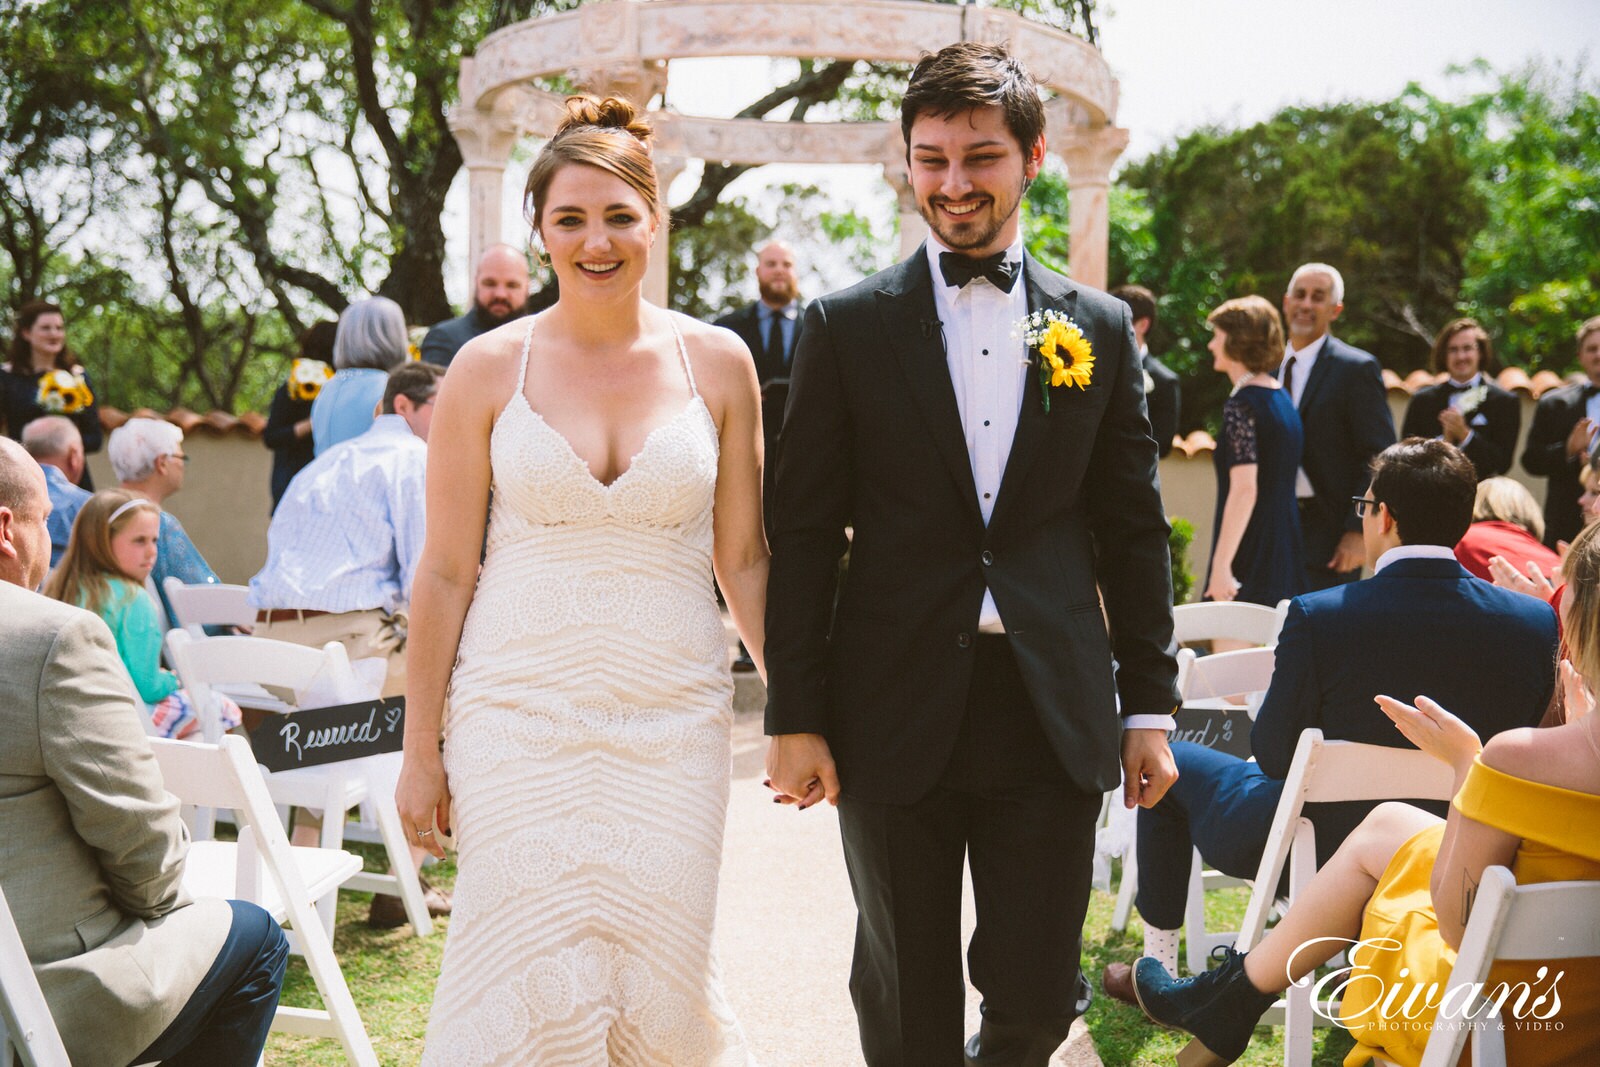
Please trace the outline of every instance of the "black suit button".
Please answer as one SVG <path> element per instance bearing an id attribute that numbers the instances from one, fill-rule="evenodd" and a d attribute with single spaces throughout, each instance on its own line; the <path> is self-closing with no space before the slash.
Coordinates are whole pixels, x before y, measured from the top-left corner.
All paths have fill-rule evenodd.
<path id="1" fill-rule="evenodd" d="M 992 565 L 994 561 L 994 557 L 992 552 L 988 550 L 984 550 L 981 554 L 980 558 L 981 562 L 984 566 L 988 566 Z"/>
<path id="2" fill-rule="evenodd" d="M 958 647 L 965 649 L 970 647 L 972 643 L 972 638 L 970 634 L 966 632 L 961 632 L 957 638 Z"/>

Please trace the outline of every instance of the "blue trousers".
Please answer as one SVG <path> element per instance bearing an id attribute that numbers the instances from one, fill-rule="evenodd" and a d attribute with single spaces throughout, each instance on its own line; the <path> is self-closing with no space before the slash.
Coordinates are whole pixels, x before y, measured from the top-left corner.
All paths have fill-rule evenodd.
<path id="1" fill-rule="evenodd" d="M 1256 874 L 1284 783 L 1265 775 L 1257 764 L 1192 743 L 1176 742 L 1171 747 L 1180 778 L 1154 807 L 1137 813 L 1138 909 L 1146 923 L 1158 929 L 1175 930 L 1182 927 L 1193 848 L 1198 848 L 1206 863 L 1232 877 L 1251 878 Z"/>
<path id="2" fill-rule="evenodd" d="M 251 1067 L 258 1061 L 276 1011 L 290 948 L 281 927 L 264 910 L 253 904 L 230 899 L 234 917 L 228 936 L 207 974 L 175 1020 L 133 1063 L 159 1060 L 167 1067 Z"/>

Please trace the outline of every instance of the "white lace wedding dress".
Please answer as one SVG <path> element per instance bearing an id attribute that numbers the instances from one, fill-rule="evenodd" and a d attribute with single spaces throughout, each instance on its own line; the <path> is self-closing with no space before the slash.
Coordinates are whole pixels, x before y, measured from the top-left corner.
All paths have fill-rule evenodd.
<path id="1" fill-rule="evenodd" d="M 598 481 L 570 444 L 531 408 L 523 393 L 534 327 L 530 320 L 516 394 L 497 418 L 490 443 L 494 491 L 485 562 L 462 635 L 445 718 L 445 764 L 452 794 L 460 873 L 423 1062 L 432 1065 L 634 1065 L 746 1067 L 751 1058 L 721 988 L 711 944 L 730 770 L 731 687 L 724 630 L 713 592 L 710 563 L 718 442 L 716 426 L 696 389 L 680 335 L 676 340 L 692 395 L 684 410 L 650 433 L 627 469 L 609 486 Z"/>

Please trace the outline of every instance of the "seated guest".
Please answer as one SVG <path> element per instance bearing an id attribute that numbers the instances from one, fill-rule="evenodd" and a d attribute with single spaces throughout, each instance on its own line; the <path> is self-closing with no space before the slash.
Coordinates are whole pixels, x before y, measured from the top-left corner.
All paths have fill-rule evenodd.
<path id="1" fill-rule="evenodd" d="M 1499 370 L 1488 335 L 1474 319 L 1462 318 L 1451 321 L 1439 331 L 1433 343 L 1431 370 L 1449 375 L 1445 381 L 1417 390 L 1405 414 L 1401 437 L 1439 437 L 1462 450 L 1472 462 L 1480 482 L 1509 471 L 1521 428 L 1521 404 L 1514 395 L 1498 386 L 1489 376 Z"/>
<path id="2" fill-rule="evenodd" d="M 270 487 L 274 511 L 291 479 L 315 457 L 311 417 L 313 403 L 323 384 L 332 374 L 333 349 L 337 326 L 335 322 L 326 321 L 313 324 L 302 333 L 298 341 L 299 355 L 292 363 L 287 380 L 278 387 L 271 401 L 267 423 L 262 435 L 263 443 L 274 453 Z"/>
<path id="3" fill-rule="evenodd" d="M 108 458 L 122 488 L 159 506 L 183 488 L 189 459 L 183 450 L 183 432 L 175 424 L 162 420 L 133 418 L 112 432 L 108 445 Z M 188 585 L 218 583 L 218 577 L 190 539 L 178 518 L 161 508 L 157 560 L 150 575 L 166 621 L 171 621 L 175 616 L 163 585 L 169 575 Z"/>
<path id="4" fill-rule="evenodd" d="M 1557 619 L 1549 605 L 1472 578 L 1451 552 L 1469 525 L 1476 487 L 1474 469 L 1460 451 L 1440 441 L 1410 438 L 1386 449 L 1374 460 L 1372 484 L 1357 506 L 1372 579 L 1299 596 L 1292 601 L 1277 646 L 1275 671 L 1250 735 L 1255 763 L 1191 743 L 1172 744 L 1180 778 L 1158 804 L 1137 814 L 1138 905 L 1146 926 L 1146 952 L 1174 971 L 1193 848 L 1214 868 L 1235 877 L 1254 877 L 1301 731 L 1315 726 L 1329 739 L 1405 748 L 1406 742 L 1372 701 L 1377 693 L 1434 694 L 1451 702 L 1482 737 L 1538 723 L 1552 701 L 1557 653 Z M 1368 803 L 1307 805 L 1306 815 L 1315 828 L 1319 863 L 1325 861 L 1375 804 Z M 1131 992 L 1128 967 L 1113 963 L 1105 977 L 1108 992 L 1122 1000 Z"/>
<path id="5" fill-rule="evenodd" d="M 1524 486 L 1509 478 L 1498 476 L 1480 481 L 1477 487 L 1472 524 L 1455 548 L 1456 559 L 1472 574 L 1487 581 L 1494 580 L 1489 568 L 1489 559 L 1501 556 L 1520 573 L 1526 573 L 1529 563 L 1535 563 L 1547 574 L 1560 563 L 1557 554 L 1542 543 L 1544 524 L 1539 505 Z"/>
<path id="6" fill-rule="evenodd" d="M 363 434 L 372 424 L 388 380 L 389 372 L 407 361 L 409 344 L 403 312 L 397 303 L 382 296 L 351 303 L 340 315 L 333 348 L 334 374 L 320 389 L 310 411 L 315 454 L 319 456 L 337 444 Z"/>
<path id="7" fill-rule="evenodd" d="M 1412 743 L 1453 768 L 1456 794 L 1445 819 L 1400 802 L 1380 805 L 1360 824 L 1258 947 L 1243 955 L 1228 949 L 1221 968 L 1179 982 L 1157 960 L 1138 961 L 1137 998 L 1152 1020 L 1196 1035 L 1178 1062 L 1230 1063 L 1243 1054 L 1261 1016 L 1291 982 L 1299 982 L 1352 942 L 1393 948 L 1361 954 L 1342 988 L 1341 1021 L 1357 1042 L 1346 1063 L 1364 1063 L 1374 1055 L 1413 1067 L 1421 1061 L 1442 1002 L 1454 1001 L 1455 1025 L 1472 1025 L 1459 998 L 1444 997 L 1483 874 L 1489 866 L 1508 866 L 1518 884 L 1600 880 L 1600 724 L 1590 692 L 1600 684 L 1600 535 L 1592 525 L 1577 537 L 1567 561 L 1572 597 L 1563 615 L 1572 661 L 1561 665 L 1569 719 L 1553 728 L 1507 730 L 1483 745 L 1473 728 L 1425 696 L 1414 707 L 1382 695 L 1376 700 Z M 1507 999 L 1504 1062 L 1523 1067 L 1600 1063 L 1600 959 L 1554 961 L 1524 960 L 1493 965 L 1485 990 L 1527 988 L 1539 1000 Z M 1559 1025 L 1530 1026 L 1525 1020 L 1551 1018 L 1541 999 L 1557 990 Z M 1557 925 L 1578 920 L 1555 913 L 1547 921 Z M 1404 1003 L 1403 1019 L 1385 1007 Z"/>
<path id="8" fill-rule="evenodd" d="M 70 1061 L 79 1067 L 114 1067 L 160 1061 L 183 1064 L 252 1064 L 257 1062 L 275 1013 L 289 951 L 285 935 L 265 911 L 246 902 L 190 898 L 181 890 L 188 840 L 177 800 L 166 792 L 108 630 L 96 615 L 33 593 L 49 565 L 48 496 L 44 475 L 18 444 L 0 439 L 0 737 L 0 808 L 9 831 L 0 837 L 0 884 Z"/>
<path id="9" fill-rule="evenodd" d="M 49 522 L 51 541 L 50 567 L 55 568 L 66 548 L 78 510 L 92 494 L 78 486 L 86 463 L 81 435 L 73 421 L 63 416 L 44 416 L 29 423 L 23 430 L 21 444 L 44 469 L 52 507 Z"/>
<path id="10" fill-rule="evenodd" d="M 423 545 L 426 448 L 436 390 L 445 370 L 433 364 L 409 361 L 391 373 L 381 403 L 383 412 L 364 434 L 318 457 L 296 477 L 270 521 L 267 564 L 250 581 L 249 604 L 258 610 L 255 635 L 319 647 L 332 640 L 344 645 L 352 660 L 381 656 L 387 664 L 382 696 L 404 695 L 406 618 L 416 566 Z M 397 926 L 406 919 L 398 897 L 377 894 L 368 921 L 378 927 Z M 426 896 L 431 914 L 448 914 L 450 899 L 441 890 L 427 888 Z M 305 840 L 310 828 L 299 818 L 296 840 Z M 419 865 L 427 853 L 413 846 L 413 857 Z"/>
<path id="11" fill-rule="evenodd" d="M 199 716 L 186 690 L 181 689 L 176 675 L 161 667 L 160 657 L 164 631 L 143 585 L 157 561 L 160 508 L 148 500 L 122 490 L 108 490 L 94 495 L 80 510 L 68 548 L 45 589 L 46 596 L 93 612 L 105 621 L 115 638 L 117 649 L 141 699 L 149 708 L 151 720 L 159 736 L 184 739 L 200 730 Z M 229 730 L 241 722 L 240 708 L 232 701 L 220 696 L 221 729 Z"/>

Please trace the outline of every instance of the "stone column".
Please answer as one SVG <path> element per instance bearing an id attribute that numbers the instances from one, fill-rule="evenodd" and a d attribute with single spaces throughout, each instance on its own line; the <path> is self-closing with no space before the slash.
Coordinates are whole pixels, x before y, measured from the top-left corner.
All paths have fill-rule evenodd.
<path id="1" fill-rule="evenodd" d="M 928 226 L 918 210 L 905 159 L 901 156 L 883 163 L 885 179 L 896 194 L 899 225 L 899 259 L 903 260 L 911 255 L 929 234 Z M 897 136 L 896 149 L 903 148 L 902 144 Z"/>
<path id="2" fill-rule="evenodd" d="M 1126 129 L 1107 126 L 1094 130 L 1074 130 L 1056 150 L 1067 166 L 1070 199 L 1069 220 L 1070 247 L 1069 272 L 1073 279 L 1097 288 L 1105 288 L 1108 274 L 1109 218 L 1109 171 L 1127 146 L 1129 134 Z"/>
<path id="3" fill-rule="evenodd" d="M 520 132 L 520 125 L 513 119 L 498 111 L 485 111 L 458 106 L 451 109 L 448 118 L 449 127 L 459 146 L 469 175 L 469 206 L 468 293 L 472 293 L 473 277 L 478 261 L 488 248 L 503 241 L 501 213 L 504 174 Z"/>
<path id="4" fill-rule="evenodd" d="M 646 275 L 642 285 L 642 295 L 645 300 L 660 307 L 667 307 L 669 298 L 670 230 L 668 223 L 664 221 L 658 229 L 651 251 Z M 686 160 L 673 156 L 657 156 L 654 160 L 657 173 L 657 181 L 664 209 L 671 184 L 686 168 Z"/>

